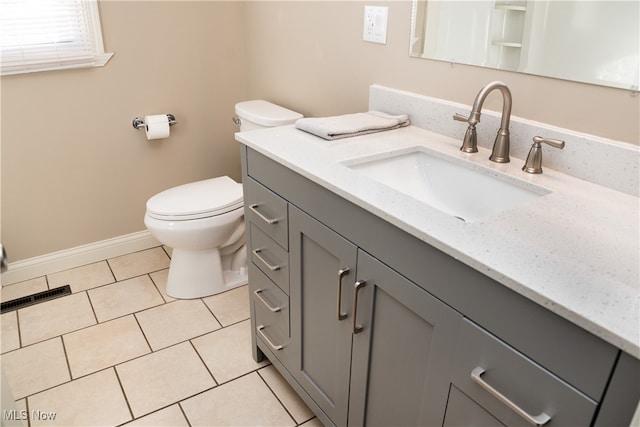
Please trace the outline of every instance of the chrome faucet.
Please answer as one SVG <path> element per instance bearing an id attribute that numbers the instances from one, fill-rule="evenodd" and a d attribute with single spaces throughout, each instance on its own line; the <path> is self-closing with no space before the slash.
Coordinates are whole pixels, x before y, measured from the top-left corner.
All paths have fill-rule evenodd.
<path id="1" fill-rule="evenodd" d="M 466 117 L 457 113 L 453 116 L 454 120 L 467 122 L 469 126 L 464 137 L 460 150 L 464 152 L 471 153 L 477 152 L 477 143 L 476 124 L 480 122 L 481 111 L 484 102 L 489 93 L 496 89 L 501 92 L 503 99 L 503 105 L 500 129 L 498 131 L 494 144 L 490 160 L 499 163 L 507 163 L 510 161 L 509 154 L 510 143 L 509 132 L 509 125 L 511 112 L 512 102 L 511 92 L 505 84 L 499 81 L 495 81 L 488 84 L 481 89 L 475 98 L 470 116 Z"/>

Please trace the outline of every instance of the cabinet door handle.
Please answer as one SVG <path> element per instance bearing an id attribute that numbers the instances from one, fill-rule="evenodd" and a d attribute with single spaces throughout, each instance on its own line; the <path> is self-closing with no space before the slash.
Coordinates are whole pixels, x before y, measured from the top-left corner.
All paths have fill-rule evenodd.
<path id="1" fill-rule="evenodd" d="M 251 204 L 249 207 L 256 215 L 268 224 L 270 225 L 278 223 L 279 219 L 274 219 L 268 218 L 258 211 L 259 204 Z"/>
<path id="2" fill-rule="evenodd" d="M 354 283 L 354 297 L 353 301 L 352 320 L 352 330 L 353 334 L 361 333 L 363 329 L 362 325 L 357 325 L 357 317 L 358 295 L 359 291 L 365 284 L 366 286 L 366 281 L 361 280 Z"/>
<path id="3" fill-rule="evenodd" d="M 276 271 L 280 270 L 280 266 L 279 265 L 275 265 L 275 266 L 271 264 L 260 255 L 262 249 L 256 249 L 251 252 L 271 271 Z"/>
<path id="4" fill-rule="evenodd" d="M 339 322 L 347 318 L 347 313 L 341 312 L 341 303 L 342 285 L 342 281 L 343 277 L 349 273 L 349 267 L 338 270 L 338 274 L 337 295 L 337 318 Z"/>
<path id="5" fill-rule="evenodd" d="M 274 307 L 269 304 L 263 297 L 261 294 L 264 290 L 262 289 L 258 289 L 254 291 L 254 295 L 272 312 L 276 313 L 281 311 L 281 307 L 280 306 Z"/>
<path id="6" fill-rule="evenodd" d="M 471 373 L 471 379 L 519 415 L 531 424 L 535 426 L 542 426 L 548 423 L 552 418 L 544 412 L 537 416 L 533 416 L 529 414 L 501 393 L 486 382 L 481 376 L 486 372 L 482 367 L 476 367 Z"/>
<path id="7" fill-rule="evenodd" d="M 273 350 L 278 351 L 282 349 L 284 347 L 281 345 L 275 345 L 267 336 L 263 331 L 266 327 L 264 325 L 260 325 L 257 327 L 257 331 Z"/>

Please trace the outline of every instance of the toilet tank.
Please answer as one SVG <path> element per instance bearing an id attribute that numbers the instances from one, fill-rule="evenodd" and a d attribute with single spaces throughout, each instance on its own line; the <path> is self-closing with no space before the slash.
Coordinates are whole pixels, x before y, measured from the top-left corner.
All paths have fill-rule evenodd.
<path id="1" fill-rule="evenodd" d="M 303 117 L 301 114 L 263 100 L 252 100 L 238 103 L 235 105 L 236 123 L 240 125 L 240 131 L 246 131 L 271 127 L 287 125 L 293 124 L 298 119 Z"/>

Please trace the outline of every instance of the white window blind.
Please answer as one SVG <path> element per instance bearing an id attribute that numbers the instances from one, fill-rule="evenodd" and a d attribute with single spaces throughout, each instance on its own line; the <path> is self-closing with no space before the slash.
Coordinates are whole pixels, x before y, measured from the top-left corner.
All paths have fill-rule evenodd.
<path id="1" fill-rule="evenodd" d="M 72 68 L 102 66 L 107 62 L 112 55 L 104 52 L 97 0 L 0 0 L 0 73 L 3 75 Z"/>

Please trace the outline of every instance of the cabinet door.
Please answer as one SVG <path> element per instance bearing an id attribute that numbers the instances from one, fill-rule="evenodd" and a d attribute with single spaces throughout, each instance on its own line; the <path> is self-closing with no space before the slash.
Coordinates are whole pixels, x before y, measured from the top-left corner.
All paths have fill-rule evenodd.
<path id="1" fill-rule="evenodd" d="M 364 283 L 357 292 L 357 303 L 355 328 L 362 331 L 354 334 L 353 338 L 351 392 L 349 415 L 349 425 L 393 426 L 442 425 L 449 391 L 449 377 L 455 350 L 457 332 L 462 319 L 461 315 L 410 281 L 366 253 L 359 251 L 357 270 L 358 283 Z"/>
<path id="2" fill-rule="evenodd" d="M 595 424 L 596 427 L 616 426 L 628 426 L 632 424 L 635 411 L 640 409 L 639 400 L 640 402 L 640 361 L 627 353 L 621 352 L 619 359 L 603 400 Z"/>
<path id="3" fill-rule="evenodd" d="M 355 275 L 357 251 L 355 246 L 311 217 L 290 205 L 289 225 L 290 245 L 290 275 L 291 345 L 295 351 L 292 375 L 333 422 L 340 426 L 346 425 L 347 419 L 352 335 L 350 327 L 351 291 Z"/>

